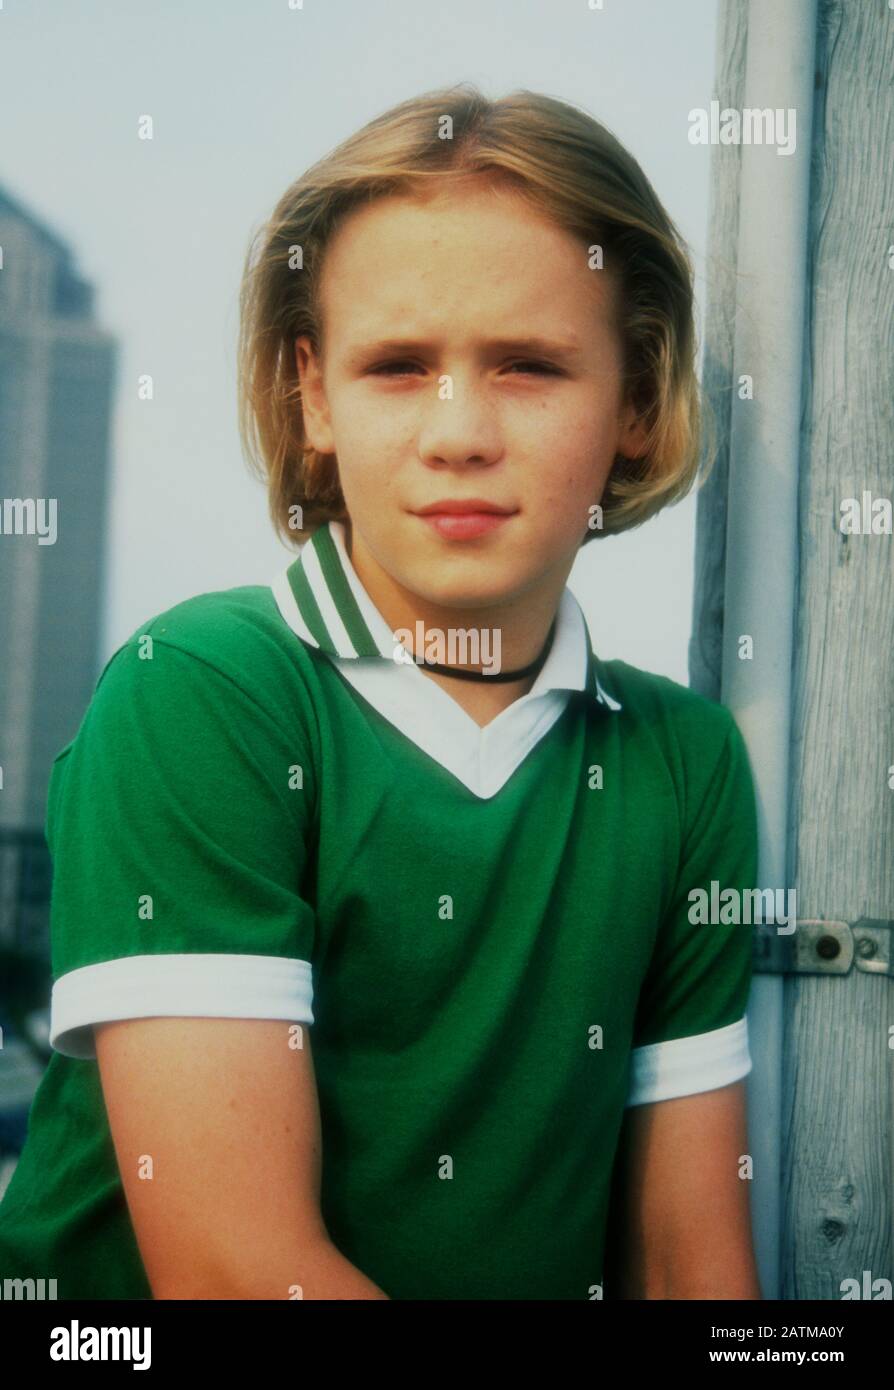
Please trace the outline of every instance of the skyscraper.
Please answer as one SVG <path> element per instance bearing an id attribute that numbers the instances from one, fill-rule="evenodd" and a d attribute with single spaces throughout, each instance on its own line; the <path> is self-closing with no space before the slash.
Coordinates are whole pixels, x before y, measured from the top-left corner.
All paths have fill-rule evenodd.
<path id="1" fill-rule="evenodd" d="M 112 404 L 117 360 L 115 341 L 94 322 L 93 287 L 77 275 L 71 250 L 30 213 L 0 189 L 0 667 L 0 948 L 48 958 L 48 912 L 50 867 L 43 834 L 48 783 L 53 757 L 73 738 L 89 702 L 99 671 Z"/>

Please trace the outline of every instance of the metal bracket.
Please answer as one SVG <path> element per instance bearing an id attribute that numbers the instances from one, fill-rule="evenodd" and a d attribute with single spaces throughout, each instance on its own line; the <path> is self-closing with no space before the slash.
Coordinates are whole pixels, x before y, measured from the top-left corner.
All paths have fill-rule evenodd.
<path id="1" fill-rule="evenodd" d="M 840 920 L 796 919 L 796 931 L 790 934 L 780 934 L 775 923 L 754 923 L 753 968 L 755 973 L 790 974 L 847 975 L 854 966 L 859 971 L 894 976 L 894 920 L 862 918 L 851 924 Z"/>

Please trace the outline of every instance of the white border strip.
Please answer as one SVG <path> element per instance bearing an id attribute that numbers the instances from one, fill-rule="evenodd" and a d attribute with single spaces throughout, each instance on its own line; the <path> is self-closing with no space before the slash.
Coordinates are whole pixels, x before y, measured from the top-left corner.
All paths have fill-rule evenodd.
<path id="1" fill-rule="evenodd" d="M 328 524 L 330 533 L 341 562 L 343 572 L 369 630 L 378 648 L 379 654 L 402 668 L 404 663 L 394 663 L 393 655 L 397 643 L 393 632 L 370 598 L 355 571 L 347 551 L 345 523 L 337 520 L 330 520 Z"/>
<path id="2" fill-rule="evenodd" d="M 631 1050 L 630 1078 L 626 1107 L 717 1089 L 739 1080 L 750 1072 L 752 1064 L 748 1043 L 747 1021 L 745 1017 L 730 1025 L 701 1034 L 648 1045 Z"/>
<path id="3" fill-rule="evenodd" d="M 339 656 L 346 658 L 357 658 L 358 654 L 349 636 L 335 601 L 324 577 L 318 554 L 311 541 L 302 551 L 301 556 L 302 565 L 318 606 L 328 635 Z"/>
<path id="4" fill-rule="evenodd" d="M 609 695 L 596 677 L 596 684 L 598 695 L 608 706 L 610 710 L 617 711 L 623 708 L 622 704 Z"/>
<path id="5" fill-rule="evenodd" d="M 290 629 L 300 637 L 318 649 L 319 644 L 305 623 L 294 596 L 288 577 L 288 568 L 273 580 L 270 586 L 280 612 Z"/>
<path id="6" fill-rule="evenodd" d="M 292 958 L 243 954 L 174 953 L 123 957 L 78 968 L 63 975 L 52 987 L 49 1043 L 58 1053 L 76 1059 L 92 1059 L 96 1056 L 92 1025 L 100 1022 L 146 1017 L 212 1017 L 269 1019 L 310 1024 L 314 1022 L 312 1010 L 313 992 L 311 962 Z"/>

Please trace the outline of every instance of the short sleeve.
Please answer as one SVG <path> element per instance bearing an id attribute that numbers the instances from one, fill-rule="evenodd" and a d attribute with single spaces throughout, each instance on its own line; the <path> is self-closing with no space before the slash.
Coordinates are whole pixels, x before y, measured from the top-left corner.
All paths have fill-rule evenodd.
<path id="1" fill-rule="evenodd" d="M 53 972 L 50 1043 L 59 1052 L 73 1058 L 95 1058 L 93 1023 L 151 1016 L 244 1017 L 312 1023 L 314 911 L 303 891 L 314 794 L 311 760 L 299 717 L 284 718 L 282 698 L 268 704 L 256 694 L 264 678 L 246 651 L 244 680 L 177 645 L 134 637 L 113 656 L 105 668 L 75 739 L 58 755 L 51 773 L 47 813 L 47 836 L 53 863 L 50 928 Z"/>
<path id="2" fill-rule="evenodd" d="M 746 891 L 756 886 L 758 841 L 755 794 L 746 743 L 730 714 L 728 728 L 719 758 L 685 836 L 671 905 L 659 927 L 654 952 L 639 996 L 633 1039 L 627 1106 L 715 1089 L 741 1079 L 751 1070 L 746 1014 L 752 969 L 752 928 Z"/>

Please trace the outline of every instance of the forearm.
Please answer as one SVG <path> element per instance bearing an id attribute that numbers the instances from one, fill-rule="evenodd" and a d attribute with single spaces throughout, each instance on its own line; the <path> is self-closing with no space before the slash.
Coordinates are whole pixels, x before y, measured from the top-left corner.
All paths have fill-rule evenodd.
<path id="1" fill-rule="evenodd" d="M 338 1251 L 328 1239 L 320 1239 L 287 1261 L 281 1259 L 252 1268 L 222 1270 L 203 1276 L 195 1273 L 178 1280 L 171 1286 L 153 1291 L 155 1300 L 255 1300 L 278 1299 L 331 1300 L 388 1299 L 388 1295 Z"/>
<path id="2" fill-rule="evenodd" d="M 613 1224 L 612 1256 L 619 1265 L 617 1288 L 621 1299 L 762 1300 L 753 1246 L 748 1183 L 741 1175 L 742 1156 L 748 1153 L 744 1080 L 725 1087 L 634 1107 L 625 1118 L 618 1154 L 618 1221 Z"/>
<path id="3" fill-rule="evenodd" d="M 641 1252 L 629 1260 L 620 1277 L 620 1297 L 624 1299 L 659 1300 L 761 1300 L 762 1296 L 754 1256 L 750 1248 L 730 1251 L 727 1259 L 703 1247 L 688 1250 L 679 1246 L 674 1250 Z"/>
<path id="4" fill-rule="evenodd" d="M 329 1240 L 322 1242 L 305 1262 L 304 1278 L 301 1282 L 302 1295 L 303 1299 L 388 1299 L 388 1295 L 337 1250 Z"/>

